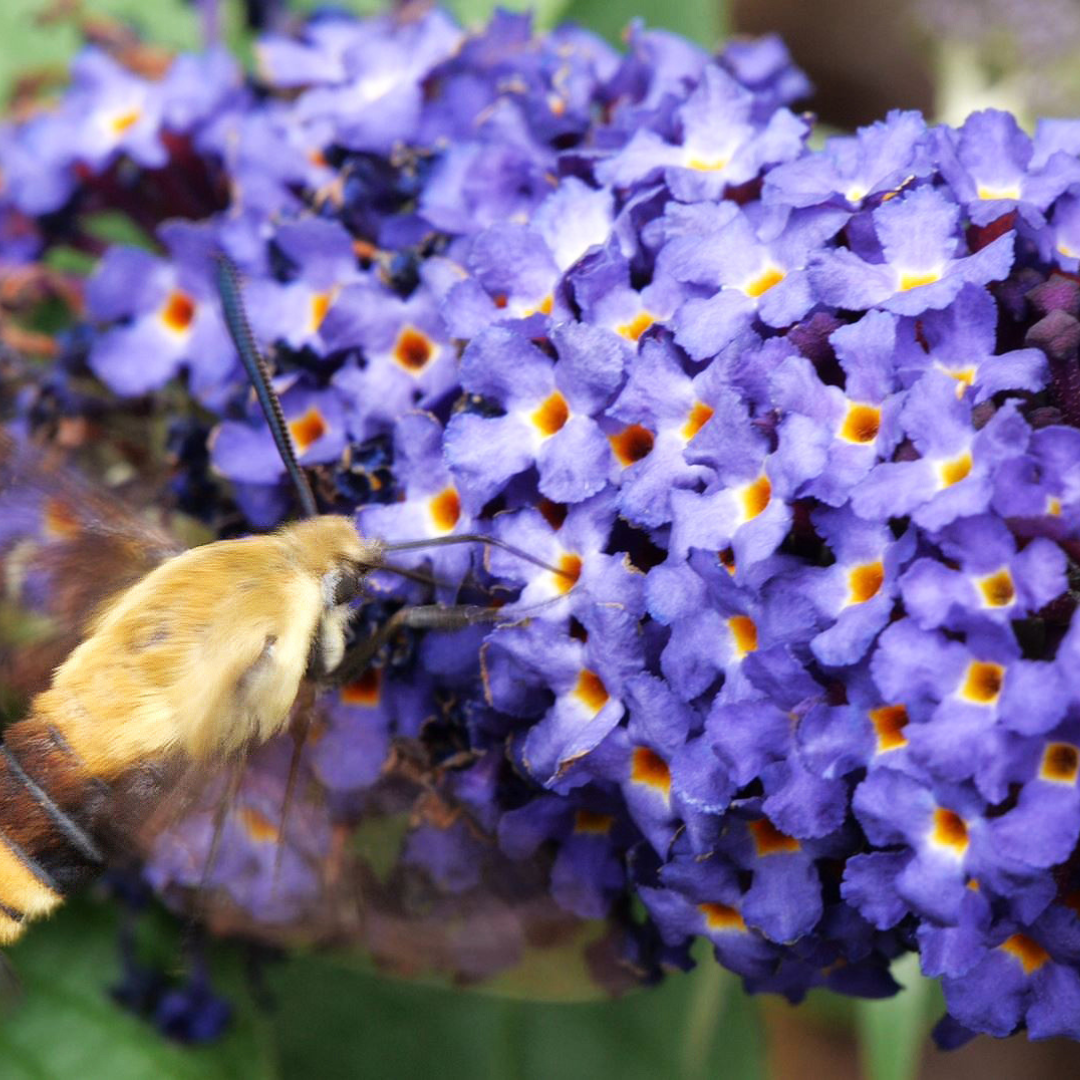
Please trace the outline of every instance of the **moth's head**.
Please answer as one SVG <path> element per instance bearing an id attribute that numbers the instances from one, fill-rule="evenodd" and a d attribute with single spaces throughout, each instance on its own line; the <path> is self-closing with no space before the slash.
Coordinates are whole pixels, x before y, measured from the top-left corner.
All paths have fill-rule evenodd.
<path id="1" fill-rule="evenodd" d="M 349 602 L 359 594 L 361 583 L 370 571 L 382 565 L 385 546 L 383 541 L 361 538 L 351 518 L 337 515 L 321 515 L 284 527 L 279 534 L 286 541 L 299 565 L 323 583 L 329 606 Z"/>

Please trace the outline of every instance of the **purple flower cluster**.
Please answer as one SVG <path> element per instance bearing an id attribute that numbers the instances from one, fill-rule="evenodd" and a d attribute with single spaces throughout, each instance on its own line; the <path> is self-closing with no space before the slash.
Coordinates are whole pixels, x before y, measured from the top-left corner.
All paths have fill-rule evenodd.
<path id="1" fill-rule="evenodd" d="M 224 56 L 182 57 L 156 82 L 138 78 L 98 52 L 83 54 L 60 106 L 0 134 L 3 221 L 21 224 L 0 257 L 23 262 L 60 241 L 78 246 L 84 205 L 120 207 L 145 222 L 159 199 L 158 252 L 111 248 L 87 285 L 90 370 L 120 395 L 148 394 L 182 373 L 192 397 L 217 416 L 208 456 L 252 524 L 272 524 L 289 511 L 282 469 L 231 353 L 212 288 L 212 253 L 224 249 L 245 272 L 253 331 L 272 348 L 285 415 L 326 506 L 356 513 L 362 531 L 398 540 L 487 531 L 561 570 L 557 575 L 496 549 L 416 552 L 451 599 L 460 583 L 482 583 L 505 600 L 501 624 L 423 640 L 329 702 L 304 764 L 344 819 L 377 781 L 394 743 L 413 738 L 467 749 L 448 773 L 456 798 L 512 861 L 550 854 L 550 895 L 576 917 L 621 919 L 627 952 L 641 968 L 688 963 L 689 943 L 702 934 L 749 988 L 799 998 L 816 985 L 871 997 L 895 993 L 889 962 L 911 949 L 944 985 L 954 1041 L 960 1031 L 1080 1036 L 1080 634 L 1070 587 L 1080 535 L 1080 122 L 1045 122 L 1030 138 L 1007 113 L 981 112 L 954 130 L 903 112 L 810 151 L 810 120 L 788 109 L 808 88 L 777 41 L 732 47 L 717 59 L 678 38 L 633 27 L 625 56 L 570 26 L 535 37 L 526 18 L 503 14 L 471 36 L 436 11 L 411 20 L 322 18 L 260 44 L 258 75 L 245 83 Z M 272 820 L 289 755 L 267 747 L 215 874 L 237 900 L 265 918 L 289 918 L 334 830 L 298 817 L 308 854 L 273 888 Z M 427 818 L 412 831 L 401 857 L 453 892 L 473 887 L 479 840 L 454 816 Z M 210 830 L 206 814 L 150 868 L 155 881 L 196 883 Z M 378 580 L 386 600 L 415 598 L 419 586 Z"/>

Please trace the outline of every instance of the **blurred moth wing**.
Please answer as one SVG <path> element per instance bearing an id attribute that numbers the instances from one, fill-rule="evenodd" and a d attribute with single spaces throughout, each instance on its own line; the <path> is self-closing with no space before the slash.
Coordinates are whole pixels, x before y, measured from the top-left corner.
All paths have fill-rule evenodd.
<path id="1" fill-rule="evenodd" d="M 33 453 L 17 448 L 13 439 L 0 428 L 0 597 L 15 606 L 27 594 L 37 592 L 29 605 L 39 617 L 48 621 L 48 630 L 35 642 L 20 641 L 17 665 L 11 665 L 12 649 L 0 641 L 0 676 L 5 686 L 26 697 L 47 687 L 56 668 L 82 638 L 90 622 L 109 600 L 119 595 L 165 561 L 186 549 L 167 528 L 130 508 L 124 500 L 85 481 L 49 453 Z"/>

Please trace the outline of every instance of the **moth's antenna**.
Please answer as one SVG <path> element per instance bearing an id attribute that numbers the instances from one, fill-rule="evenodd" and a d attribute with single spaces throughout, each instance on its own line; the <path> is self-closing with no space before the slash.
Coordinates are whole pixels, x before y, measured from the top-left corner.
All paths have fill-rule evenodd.
<path id="1" fill-rule="evenodd" d="M 234 262 L 222 252 L 215 255 L 216 269 L 216 281 L 225 321 L 234 344 L 251 381 L 271 432 L 276 447 L 296 490 L 305 517 L 316 517 L 319 511 L 308 478 L 299 465 L 295 449 L 277 396 L 272 387 L 268 364 L 258 349 L 246 315 L 243 303 L 240 273 Z"/>
<path id="2" fill-rule="evenodd" d="M 416 550 L 429 547 L 444 546 L 463 543 L 478 543 L 499 548 L 552 573 L 572 581 L 577 581 L 577 575 L 567 570 L 553 566 L 521 549 L 497 538 L 480 534 L 454 534 L 456 535 L 420 540 L 388 543 L 382 548 L 386 552 Z"/>

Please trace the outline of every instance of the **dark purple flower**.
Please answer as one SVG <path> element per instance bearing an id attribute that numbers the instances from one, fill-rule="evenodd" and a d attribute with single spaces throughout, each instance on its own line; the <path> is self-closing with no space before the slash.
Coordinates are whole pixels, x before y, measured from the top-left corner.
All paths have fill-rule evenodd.
<path id="1" fill-rule="evenodd" d="M 1055 943 L 1059 933 L 1054 910 L 1030 927 L 1011 925 L 1006 920 L 994 929 L 979 951 L 980 959 L 961 975 L 943 979 L 943 988 L 949 1013 L 960 1023 L 972 1029 L 1001 1037 L 1011 1034 L 1023 1023 L 1032 1039 L 1060 1036 L 1080 1037 L 1076 1019 L 1080 1002 L 1080 977 L 1075 968 L 1077 957 L 1075 946 L 1058 959 Z"/>

